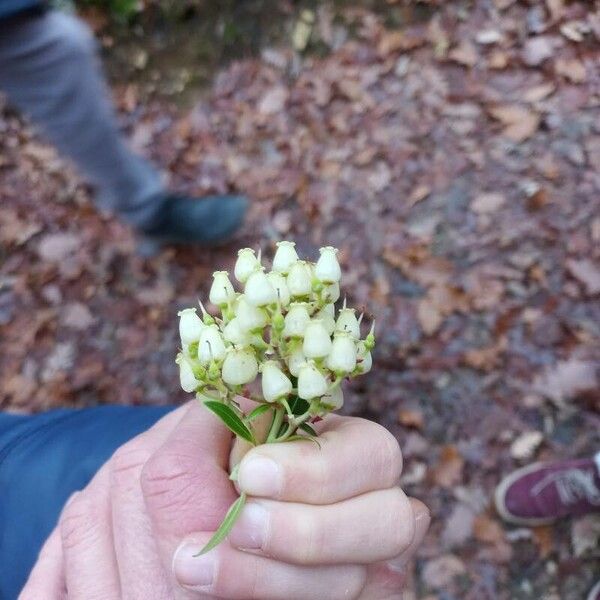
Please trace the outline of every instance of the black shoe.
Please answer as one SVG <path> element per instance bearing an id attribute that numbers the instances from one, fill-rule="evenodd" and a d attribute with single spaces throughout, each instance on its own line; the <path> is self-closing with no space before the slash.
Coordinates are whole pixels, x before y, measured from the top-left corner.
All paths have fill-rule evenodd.
<path id="1" fill-rule="evenodd" d="M 225 242 L 239 229 L 243 222 L 248 208 L 248 201 L 245 197 L 238 195 L 208 196 L 201 198 L 193 198 L 182 196 L 171 195 L 164 199 L 164 206 L 152 227 L 141 231 L 146 241 L 161 244 L 166 243 L 215 245 Z"/>

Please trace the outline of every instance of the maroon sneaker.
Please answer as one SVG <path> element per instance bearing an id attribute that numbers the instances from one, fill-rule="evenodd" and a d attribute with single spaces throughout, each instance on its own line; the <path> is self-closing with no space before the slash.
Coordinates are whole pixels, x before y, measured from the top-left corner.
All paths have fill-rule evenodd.
<path id="1" fill-rule="evenodd" d="M 523 525 L 535 526 L 550 523 L 562 517 L 582 515 L 591 512 L 600 511 L 600 452 L 592 459 L 583 459 L 533 464 L 517 470 L 506 477 L 498 486 L 495 493 L 495 502 L 498 513 L 508 522 Z"/>
<path id="2" fill-rule="evenodd" d="M 600 581 L 598 581 L 594 587 L 590 591 L 587 600 L 600 600 Z"/>

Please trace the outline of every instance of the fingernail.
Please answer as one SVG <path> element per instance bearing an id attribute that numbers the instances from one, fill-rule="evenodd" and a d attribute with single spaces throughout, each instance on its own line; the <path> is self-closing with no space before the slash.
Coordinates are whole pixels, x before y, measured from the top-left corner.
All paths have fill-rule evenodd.
<path id="1" fill-rule="evenodd" d="M 211 551 L 204 555 L 196 556 L 204 546 L 194 542 L 183 542 L 175 552 L 173 562 L 173 572 L 179 584 L 185 587 L 194 587 L 208 586 L 213 582 L 217 561 L 217 556 L 215 551 Z"/>
<path id="2" fill-rule="evenodd" d="M 269 458 L 261 456 L 255 456 L 242 460 L 238 477 L 238 486 L 249 495 L 260 496 L 277 497 L 281 491 L 282 481 L 282 476 L 280 467 L 275 461 Z"/>
<path id="3" fill-rule="evenodd" d="M 239 519 L 230 534 L 229 539 L 232 544 L 241 549 L 262 549 L 267 535 L 269 515 L 267 509 L 259 503 L 252 502 L 245 506 Z"/>
<path id="4" fill-rule="evenodd" d="M 428 530 L 431 520 L 430 510 L 422 503 L 418 501 L 413 501 L 413 507 L 415 523 L 415 531 L 413 540 L 408 548 L 398 557 L 392 560 L 387 563 L 388 568 L 396 573 L 400 573 L 404 572 L 406 566 L 416 552 L 424 538 Z"/>

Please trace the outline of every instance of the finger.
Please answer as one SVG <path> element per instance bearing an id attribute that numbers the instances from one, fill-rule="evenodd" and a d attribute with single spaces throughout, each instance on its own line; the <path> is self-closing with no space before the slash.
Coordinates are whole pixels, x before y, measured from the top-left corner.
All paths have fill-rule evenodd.
<path id="1" fill-rule="evenodd" d="M 38 600 L 43 597 L 52 600 L 64 600 L 66 596 L 62 547 L 59 531 L 56 527 L 42 547 L 38 558 L 20 595 L 17 600 Z"/>
<path id="2" fill-rule="evenodd" d="M 109 491 L 108 470 L 102 468 L 97 475 L 98 491 L 92 495 L 89 490 L 76 495 L 64 509 L 59 524 L 63 550 L 67 593 L 69 600 L 111 600 L 120 596 L 120 588 L 118 571 L 115 559 L 110 521 Z"/>
<path id="3" fill-rule="evenodd" d="M 232 436 L 223 426 L 217 418 L 195 402 L 188 409 L 166 441 L 144 465 L 141 475 L 141 485 L 146 508 L 165 568 L 170 574 L 173 554 L 181 539 L 193 532 L 216 531 L 227 509 L 237 497 L 226 472 Z"/>
<path id="4" fill-rule="evenodd" d="M 143 496 L 140 486 L 140 479 L 143 466 L 152 455 L 164 442 L 188 409 L 188 407 L 181 407 L 164 417 L 151 428 L 119 448 L 110 460 L 110 485 L 113 540 L 121 587 L 121 599 L 144 598 L 169 598 L 170 585 L 161 561 L 152 532 L 151 522 L 147 514 Z"/>
<path id="5" fill-rule="evenodd" d="M 364 567 L 352 565 L 329 567 L 325 566 L 311 567 L 292 565 L 272 560 L 266 557 L 236 550 L 226 543 L 204 555 L 195 557 L 209 537 L 199 535 L 190 537 L 178 548 L 173 561 L 173 568 L 176 579 L 180 585 L 202 597 L 206 595 L 233 600 L 280 600 L 284 597 L 288 600 L 313 600 L 317 598 L 326 598 L 330 600 L 357 598 L 365 583 L 366 571 Z"/>
<path id="6" fill-rule="evenodd" d="M 257 551 L 281 561 L 306 565 L 358 563 L 365 564 L 392 558 L 402 553 L 410 546 L 415 534 L 415 521 L 410 501 L 399 487 L 368 493 L 336 504 L 321 506 L 293 503 L 284 503 L 270 500 L 252 501 L 245 506 L 240 519 L 230 534 L 230 544 L 242 549 Z"/>
<path id="7" fill-rule="evenodd" d="M 373 422 L 362 419 L 330 415 L 322 425 L 319 440 L 320 448 L 315 444 L 303 441 L 264 445 L 253 449 L 241 460 L 238 478 L 239 488 L 252 496 L 268 497 L 280 500 L 318 504 L 329 504 L 367 492 L 392 487 L 398 483 L 402 465 L 402 457 L 397 441 L 385 428 Z"/>
<path id="8" fill-rule="evenodd" d="M 360 596 L 360 600 L 401 600 L 402 596 L 401 592 L 405 584 L 410 560 L 414 557 L 426 534 L 431 520 L 429 511 L 425 505 L 417 499 L 411 498 L 410 500 L 415 516 L 415 533 L 414 538 L 408 549 L 398 556 L 389 561 L 377 563 L 369 566 L 367 572 L 367 582 Z"/>

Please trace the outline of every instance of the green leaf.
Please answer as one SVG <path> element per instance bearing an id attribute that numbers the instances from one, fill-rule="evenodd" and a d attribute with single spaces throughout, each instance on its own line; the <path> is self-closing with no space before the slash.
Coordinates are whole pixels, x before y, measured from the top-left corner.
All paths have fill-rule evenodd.
<path id="1" fill-rule="evenodd" d="M 307 411 L 309 407 L 309 403 L 307 401 L 296 396 L 296 397 L 292 399 L 289 403 L 291 409 L 294 415 L 298 416 L 303 414 Z"/>
<path id="2" fill-rule="evenodd" d="M 300 428 L 310 435 L 314 437 L 318 437 L 318 433 L 307 423 L 301 423 Z"/>
<path id="3" fill-rule="evenodd" d="M 312 436 L 305 435 L 298 435 L 296 434 L 291 436 L 282 442 L 280 443 L 283 443 L 295 441 L 310 441 L 314 442 L 321 450 L 321 446 L 317 439 Z"/>
<path id="4" fill-rule="evenodd" d="M 235 434 L 239 437 L 248 441 L 254 445 L 256 445 L 256 441 L 251 431 L 250 430 L 232 408 L 218 401 L 204 401 L 204 405 L 221 419 L 226 426 Z"/>
<path id="5" fill-rule="evenodd" d="M 245 417 L 245 421 L 248 422 L 252 421 L 272 408 L 270 404 L 261 404 L 255 408 Z"/>
<path id="6" fill-rule="evenodd" d="M 240 515 L 241 512 L 246 500 L 246 494 L 242 493 L 238 499 L 232 504 L 220 526 L 205 546 L 195 557 L 200 556 L 210 551 L 223 541 L 227 536 Z"/>

